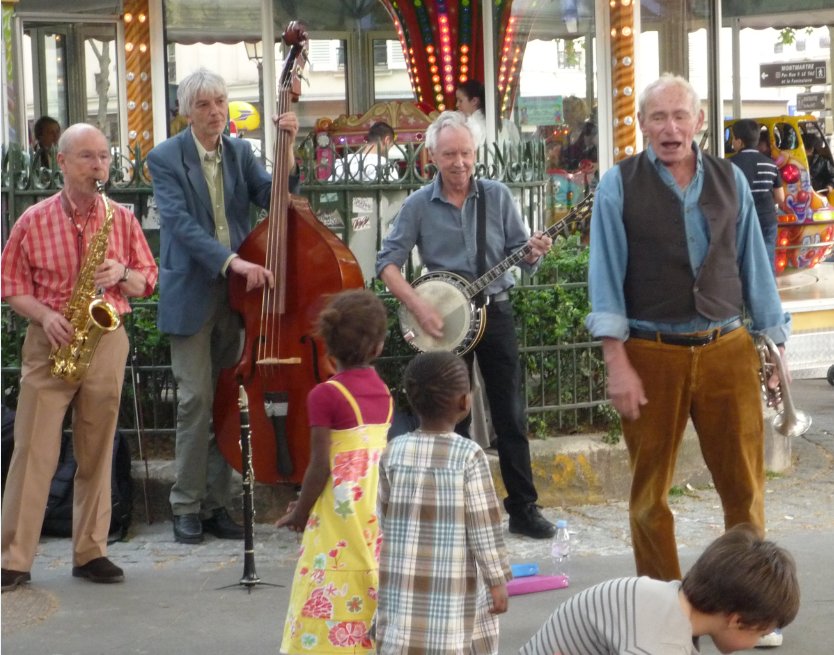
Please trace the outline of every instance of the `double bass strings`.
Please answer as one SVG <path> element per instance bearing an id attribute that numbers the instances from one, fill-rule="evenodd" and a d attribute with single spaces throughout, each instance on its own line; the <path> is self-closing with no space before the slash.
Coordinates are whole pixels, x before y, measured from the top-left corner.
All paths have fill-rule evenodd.
<path id="1" fill-rule="evenodd" d="M 272 273 L 275 286 L 264 285 L 261 312 L 262 337 L 259 341 L 257 363 L 262 364 L 275 364 L 280 362 L 281 356 L 278 346 L 281 342 L 281 319 L 286 310 L 286 277 L 288 201 L 289 191 L 288 179 L 290 171 L 285 170 L 289 155 L 289 134 L 284 130 L 278 129 L 273 157 L 273 175 L 270 206 L 270 219 L 279 222 L 267 229 L 267 244 L 265 256 L 265 267 Z M 282 83 L 277 99 L 277 111 L 279 116 L 287 112 L 290 107 L 292 88 Z"/>

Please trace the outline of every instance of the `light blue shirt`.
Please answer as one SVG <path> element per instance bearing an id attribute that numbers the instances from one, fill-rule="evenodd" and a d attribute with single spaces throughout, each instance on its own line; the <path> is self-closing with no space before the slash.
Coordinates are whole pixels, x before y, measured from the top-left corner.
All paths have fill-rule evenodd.
<path id="1" fill-rule="evenodd" d="M 395 219 L 390 233 L 384 240 L 376 262 L 377 276 L 389 263 L 401 268 L 416 245 L 423 264 L 429 271 L 447 271 L 456 273 L 471 281 L 477 279 L 477 188 L 473 180 L 469 193 L 461 210 L 443 196 L 439 173 L 432 183 L 415 192 L 406 199 Z M 484 186 L 486 209 L 486 269 L 492 268 L 527 243 L 529 234 L 508 188 L 501 183 L 489 180 L 481 180 Z M 486 295 L 492 295 L 515 285 L 511 271 L 507 271 L 486 287 Z M 529 273 L 538 266 L 528 264 L 522 260 L 518 265 Z"/>
<path id="2" fill-rule="evenodd" d="M 623 191 L 620 167 L 615 166 L 604 174 L 597 187 L 592 212 L 589 287 L 592 310 L 586 320 L 586 326 L 595 338 L 610 337 L 625 341 L 631 328 L 672 333 L 686 333 L 714 329 L 729 321 L 714 322 L 698 313 L 687 322 L 669 323 L 636 320 L 627 318 L 624 287 L 628 256 L 627 241 L 623 216 Z M 736 229 L 736 245 L 739 275 L 741 280 L 744 305 L 752 320 L 752 331 L 766 334 L 777 344 L 785 343 L 790 333 L 790 315 L 783 311 L 763 239 L 749 185 L 741 170 L 733 166 L 740 204 Z M 707 222 L 698 203 L 702 191 L 704 174 L 701 151 L 693 144 L 697 159 L 696 174 L 685 189 L 680 189 L 668 169 L 658 159 L 652 148 L 648 147 L 647 154 L 663 181 L 682 202 L 688 251 L 693 275 L 697 276 L 707 252 L 710 238 Z"/>

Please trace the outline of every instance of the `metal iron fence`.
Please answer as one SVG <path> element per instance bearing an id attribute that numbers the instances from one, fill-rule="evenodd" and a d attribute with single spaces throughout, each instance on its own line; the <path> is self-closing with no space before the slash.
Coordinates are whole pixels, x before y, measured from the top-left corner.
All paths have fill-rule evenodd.
<path id="1" fill-rule="evenodd" d="M 587 310 L 586 261 L 581 260 L 584 247 L 575 239 L 561 244 L 549 258 L 534 282 L 522 277 L 512 295 L 517 315 L 524 370 L 523 382 L 531 433 L 539 437 L 605 427 L 611 418 L 604 395 L 604 374 L 599 343 L 590 340 L 581 323 Z M 303 193 L 320 219 L 346 240 L 359 259 L 367 281 L 388 304 L 392 320 L 385 350 L 376 365 L 396 394 L 404 364 L 414 354 L 403 341 L 394 320 L 396 303 L 373 277 L 373 260 L 388 225 L 401 201 L 432 178 L 435 172 L 431 164 L 426 164 L 421 144 L 408 144 L 401 154 L 407 165 L 395 181 L 384 181 L 382 170 L 376 183 L 347 180 L 334 181 L 317 167 L 315 151 L 309 139 L 299 150 Z M 133 301 L 134 312 L 124 320 L 133 347 L 126 370 L 120 425 L 128 434 L 142 427 L 145 435 L 154 440 L 156 452 L 172 450 L 176 419 L 177 390 L 170 367 L 167 337 L 156 330 L 156 302 L 155 298 Z M 478 174 L 503 180 L 513 192 L 521 212 L 531 228 L 540 228 L 545 205 L 545 183 L 543 145 L 532 141 L 512 151 L 482 153 Z M 14 221 L 27 207 L 56 192 L 63 182 L 60 170 L 35 168 L 28 154 L 12 147 L 4 153 L 2 172 L 2 216 L 3 244 Z M 153 251 L 158 253 L 158 227 L 149 176 L 142 155 L 138 150 L 129 156 L 115 153 L 108 194 L 116 201 L 131 205 L 142 223 Z M 20 374 L 20 351 L 27 323 L 3 304 L 0 314 L 0 337 L 2 341 L 2 402 L 7 406 L 15 406 Z M 408 277 L 417 273 L 409 266 Z"/>

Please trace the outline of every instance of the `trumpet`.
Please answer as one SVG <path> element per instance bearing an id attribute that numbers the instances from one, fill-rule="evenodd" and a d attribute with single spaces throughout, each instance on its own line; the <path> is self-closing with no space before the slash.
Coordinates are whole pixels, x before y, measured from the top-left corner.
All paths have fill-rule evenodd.
<path id="1" fill-rule="evenodd" d="M 789 386 L 786 380 L 786 370 L 778 349 L 772 339 L 765 335 L 755 335 L 755 342 L 761 365 L 759 373 L 762 390 L 766 404 L 770 407 L 777 408 L 782 406 L 772 421 L 773 428 L 782 435 L 788 437 L 798 437 L 805 433 L 809 428 L 812 422 L 812 418 L 796 407 L 793 401 Z M 779 378 L 779 385 L 774 388 L 770 388 L 767 383 L 775 368 Z"/>

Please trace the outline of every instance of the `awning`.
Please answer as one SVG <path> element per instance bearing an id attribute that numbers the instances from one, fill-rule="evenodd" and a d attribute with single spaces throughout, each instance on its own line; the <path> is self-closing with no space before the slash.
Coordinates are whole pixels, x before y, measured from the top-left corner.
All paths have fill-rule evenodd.
<path id="1" fill-rule="evenodd" d="M 261 0 L 254 0 L 164 0 L 166 41 L 184 44 L 203 43 L 235 43 L 243 41 L 254 42 L 261 40 Z M 281 35 L 291 20 L 303 21 L 312 30 L 319 32 L 353 30 L 389 30 L 393 28 L 392 21 L 380 0 L 274 0 L 275 35 Z"/>
<path id="2" fill-rule="evenodd" d="M 739 19 L 740 27 L 758 29 L 775 28 L 773 29 L 815 27 L 834 25 L 834 7 L 831 0 L 792 0 L 788 3 L 784 0 L 722 0 L 724 24 L 735 18 Z"/>

